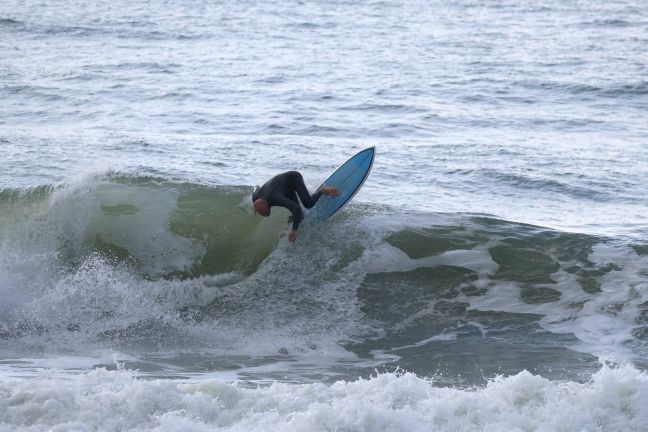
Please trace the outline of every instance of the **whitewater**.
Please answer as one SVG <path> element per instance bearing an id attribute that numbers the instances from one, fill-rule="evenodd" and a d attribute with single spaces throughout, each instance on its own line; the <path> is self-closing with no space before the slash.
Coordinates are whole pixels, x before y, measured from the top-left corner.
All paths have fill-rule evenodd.
<path id="1" fill-rule="evenodd" d="M 648 429 L 648 103 L 648 7 L 640 2 L 546 1 L 374 1 L 104 2 L 7 0 L 0 5 L 0 431 L 643 431 Z M 304 218 L 296 244 L 287 242 L 288 212 L 275 208 L 267 219 L 252 213 L 251 191 L 279 172 L 299 169 L 312 191 L 351 155 L 373 145 L 378 150 L 372 173 L 352 203 L 325 224 Z"/>

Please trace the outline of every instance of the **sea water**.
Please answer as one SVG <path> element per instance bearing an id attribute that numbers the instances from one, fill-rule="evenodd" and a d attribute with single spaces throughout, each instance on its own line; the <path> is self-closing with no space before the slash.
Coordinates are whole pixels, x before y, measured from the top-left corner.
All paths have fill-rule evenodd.
<path id="1" fill-rule="evenodd" d="M 53 430 L 424 431 L 615 431 L 648 429 L 648 158 L 648 5 L 638 1 L 357 1 L 105 2 L 4 0 L 0 12 L 0 430 Z M 250 199 L 253 188 L 281 171 L 300 170 L 312 190 L 349 157 L 370 145 L 378 149 L 373 171 L 353 203 L 325 224 L 305 219 L 295 245 L 287 242 L 287 211 L 273 208 L 270 219 L 253 215 Z"/>

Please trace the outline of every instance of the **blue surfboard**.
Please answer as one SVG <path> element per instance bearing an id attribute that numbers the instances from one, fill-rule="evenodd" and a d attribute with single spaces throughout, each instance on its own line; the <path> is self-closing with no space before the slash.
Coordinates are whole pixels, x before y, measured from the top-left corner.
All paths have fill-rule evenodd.
<path id="1" fill-rule="evenodd" d="M 311 217 L 319 221 L 323 221 L 331 217 L 348 203 L 355 195 L 364 183 L 372 168 L 375 155 L 375 147 L 371 147 L 360 152 L 351 158 L 336 170 L 318 189 L 318 190 L 325 185 L 333 187 L 337 189 L 339 193 L 337 197 L 327 196 L 321 196 L 317 203 L 309 212 Z"/>

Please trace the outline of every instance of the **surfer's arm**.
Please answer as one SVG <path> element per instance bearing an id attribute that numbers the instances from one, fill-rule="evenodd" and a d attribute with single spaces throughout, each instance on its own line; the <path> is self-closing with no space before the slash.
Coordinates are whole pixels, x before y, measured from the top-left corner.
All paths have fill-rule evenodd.
<path id="1" fill-rule="evenodd" d="M 292 200 L 288 198 L 284 197 L 273 197 L 272 205 L 276 206 L 280 206 L 288 209 L 292 214 L 292 230 L 297 230 L 300 223 L 303 219 L 303 213 L 301 208 L 299 204 Z"/>

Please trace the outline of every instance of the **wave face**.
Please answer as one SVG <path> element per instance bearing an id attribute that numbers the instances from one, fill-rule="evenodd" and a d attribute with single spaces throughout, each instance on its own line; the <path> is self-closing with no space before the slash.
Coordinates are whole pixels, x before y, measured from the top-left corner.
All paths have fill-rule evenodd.
<path id="1" fill-rule="evenodd" d="M 110 174 L 87 178 L 74 184 L 1 191 L 0 232 L 0 343 L 6 358 L 42 355 L 100 356 L 109 351 L 122 353 L 125 364 L 156 375 L 191 374 L 198 370 L 234 373 L 243 378 L 306 381 L 351 378 L 398 367 L 454 385 L 475 385 L 501 373 L 514 375 L 525 369 L 542 376 L 584 381 L 600 368 L 599 357 L 644 368 L 648 332 L 647 247 L 606 238 L 562 232 L 475 215 L 400 212 L 383 206 L 356 205 L 325 224 L 312 223 L 307 217 L 296 244 L 290 246 L 285 237 L 287 212 L 278 209 L 267 219 L 252 215 L 249 205 L 252 187 L 213 187 L 158 178 Z"/>

